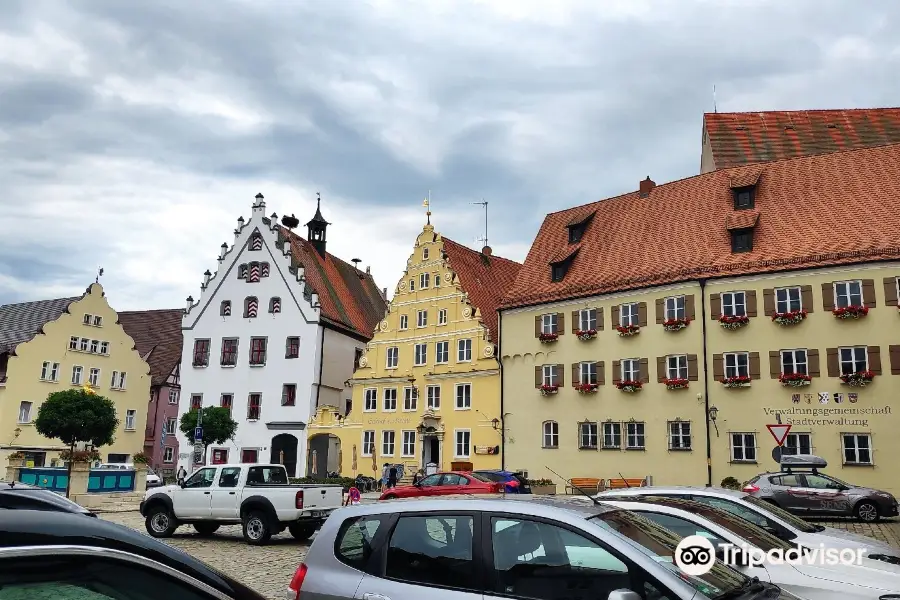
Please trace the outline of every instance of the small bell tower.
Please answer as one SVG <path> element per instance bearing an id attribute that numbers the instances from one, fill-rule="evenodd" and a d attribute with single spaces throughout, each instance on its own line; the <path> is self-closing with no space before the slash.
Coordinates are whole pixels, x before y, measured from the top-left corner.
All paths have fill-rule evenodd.
<path id="1" fill-rule="evenodd" d="M 327 226 L 331 224 L 325 220 L 321 213 L 321 198 L 319 193 L 317 193 L 317 209 L 313 218 L 306 224 L 307 230 L 307 239 L 314 247 L 319 254 L 324 257 L 326 250 L 326 238 Z"/>

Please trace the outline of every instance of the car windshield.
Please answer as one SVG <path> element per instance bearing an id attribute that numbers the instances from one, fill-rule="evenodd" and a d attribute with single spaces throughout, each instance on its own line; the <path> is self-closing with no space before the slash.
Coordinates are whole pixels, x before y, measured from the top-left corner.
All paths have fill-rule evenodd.
<path id="1" fill-rule="evenodd" d="M 814 525 L 794 515 L 771 503 L 750 495 L 746 495 L 741 499 L 764 513 L 768 513 L 780 519 L 792 527 L 805 533 L 815 533 L 823 530 L 823 527 Z"/>
<path id="2" fill-rule="evenodd" d="M 489 477 L 483 474 L 479 473 L 473 473 L 470 473 L 470 476 L 475 479 L 482 482 L 486 482 L 490 483 L 493 482 Z"/>
<path id="3" fill-rule="evenodd" d="M 507 479 L 501 474 L 496 472 L 474 472 L 472 475 L 476 477 L 480 476 L 492 482 L 496 482 L 498 483 L 503 482 Z"/>
<path id="4" fill-rule="evenodd" d="M 590 517 L 591 521 L 604 528 L 618 533 L 631 540 L 649 556 L 701 593 L 711 598 L 730 595 L 748 582 L 748 578 L 716 559 L 712 568 L 708 573 L 695 577 L 682 572 L 674 563 L 674 553 L 681 538 L 672 532 L 633 512 L 622 510 L 614 510 Z"/>
<path id="5" fill-rule="evenodd" d="M 150 475 L 156 475 L 152 468 L 148 467 L 147 470 L 147 474 Z"/>
<path id="6" fill-rule="evenodd" d="M 742 538 L 751 544 L 766 552 L 776 549 L 785 550 L 791 550 L 793 546 L 749 522 L 722 510 L 694 502 L 689 508 L 672 503 L 671 506 L 683 509 L 707 519 Z"/>

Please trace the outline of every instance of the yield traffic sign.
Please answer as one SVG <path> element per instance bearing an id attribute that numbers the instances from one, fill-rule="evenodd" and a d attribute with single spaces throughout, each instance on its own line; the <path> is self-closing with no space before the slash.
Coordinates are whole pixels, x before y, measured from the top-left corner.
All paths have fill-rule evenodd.
<path id="1" fill-rule="evenodd" d="M 768 424 L 766 426 L 779 447 L 783 446 L 787 436 L 791 429 L 791 424 Z"/>

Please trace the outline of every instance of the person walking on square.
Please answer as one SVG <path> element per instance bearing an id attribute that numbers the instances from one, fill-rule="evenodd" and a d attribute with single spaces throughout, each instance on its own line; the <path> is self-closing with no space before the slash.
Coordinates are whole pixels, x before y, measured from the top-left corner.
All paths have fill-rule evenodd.
<path id="1" fill-rule="evenodd" d="M 396 466 L 390 466 L 388 474 L 388 482 L 387 487 L 390 489 L 396 487 L 397 483 L 398 474 Z"/>
<path id="2" fill-rule="evenodd" d="M 388 480 L 389 464 L 384 462 L 382 473 L 381 482 L 381 489 L 383 493 L 386 490 L 388 485 Z"/>
<path id="3" fill-rule="evenodd" d="M 179 486 L 183 485 L 187 477 L 187 473 L 183 465 L 179 467 L 176 476 L 177 482 Z"/>

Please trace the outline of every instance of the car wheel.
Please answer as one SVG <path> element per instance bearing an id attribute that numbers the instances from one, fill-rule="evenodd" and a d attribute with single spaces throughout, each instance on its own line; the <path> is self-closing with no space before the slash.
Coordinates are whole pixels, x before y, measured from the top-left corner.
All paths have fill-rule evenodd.
<path id="1" fill-rule="evenodd" d="M 288 527 L 290 534 L 297 540 L 302 542 L 308 540 L 316 531 L 316 526 L 294 524 Z"/>
<path id="2" fill-rule="evenodd" d="M 202 536 L 211 536 L 221 527 L 217 524 L 211 523 L 197 523 L 193 525 L 193 526 L 197 533 Z"/>
<path id="3" fill-rule="evenodd" d="M 389 494 L 385 496 L 382 498 L 385 500 L 391 500 L 396 499 L 399 497 L 394 494 Z"/>
<path id="4" fill-rule="evenodd" d="M 178 527 L 177 521 L 173 514 L 164 506 L 158 505 L 149 509 L 145 522 L 145 526 L 148 533 L 155 538 L 167 538 L 171 536 Z"/>
<path id="5" fill-rule="evenodd" d="M 869 501 L 863 501 L 858 503 L 854 509 L 854 513 L 857 519 L 863 522 L 874 522 L 879 520 L 880 516 L 877 506 L 873 503 Z"/>
<path id="6" fill-rule="evenodd" d="M 266 514 L 257 510 L 248 514 L 243 521 L 243 535 L 246 542 L 251 545 L 263 545 L 267 543 L 271 536 L 271 531 Z"/>

